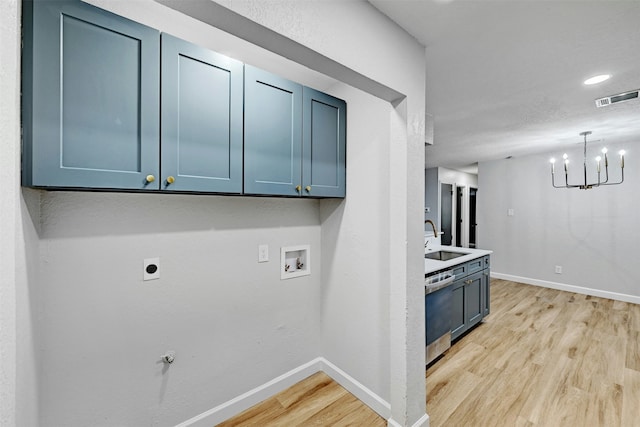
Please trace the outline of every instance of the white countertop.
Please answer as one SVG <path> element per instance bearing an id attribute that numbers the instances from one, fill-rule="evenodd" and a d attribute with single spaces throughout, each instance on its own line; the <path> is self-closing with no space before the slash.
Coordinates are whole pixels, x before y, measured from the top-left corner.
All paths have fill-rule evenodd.
<path id="1" fill-rule="evenodd" d="M 425 275 L 436 271 L 455 266 L 480 257 L 491 254 L 493 251 L 489 250 L 477 249 L 438 245 L 431 245 L 425 250 L 425 254 L 442 250 L 453 252 L 464 253 L 465 255 L 446 261 L 442 261 L 425 258 L 424 261 Z"/>

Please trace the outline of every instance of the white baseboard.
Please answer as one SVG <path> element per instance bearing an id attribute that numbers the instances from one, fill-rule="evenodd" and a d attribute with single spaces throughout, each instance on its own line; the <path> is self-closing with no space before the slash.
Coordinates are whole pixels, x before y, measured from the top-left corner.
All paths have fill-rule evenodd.
<path id="1" fill-rule="evenodd" d="M 560 283 L 506 274 L 491 271 L 491 277 L 493 278 L 506 280 L 528 284 L 543 287 L 576 293 L 627 302 L 636 304 L 640 304 L 640 297 L 632 295 L 623 294 L 595 289 Z"/>
<path id="2" fill-rule="evenodd" d="M 210 427 L 224 421 L 257 404 L 269 398 L 291 386 L 316 373 L 322 371 L 385 419 L 389 419 L 391 412 L 389 403 L 332 363 L 321 357 L 319 357 L 290 371 L 266 383 L 179 424 L 175 427 Z M 415 427 L 421 427 L 423 424 L 415 424 Z"/>
<path id="3" fill-rule="evenodd" d="M 429 416 L 425 413 L 421 418 L 414 423 L 411 427 L 429 427 Z M 403 427 L 403 425 L 399 423 L 392 419 L 389 419 L 387 425 L 389 427 Z"/>
<path id="4" fill-rule="evenodd" d="M 383 418 L 388 419 L 391 414 L 390 404 L 375 393 L 350 376 L 345 372 L 324 358 L 320 358 L 322 361 L 322 371 L 339 384 L 346 389 Z"/>
<path id="5" fill-rule="evenodd" d="M 266 383 L 230 400 L 179 424 L 175 427 L 210 427 L 222 422 L 259 403 L 312 375 L 322 370 L 322 358 L 317 358 L 290 371 Z"/>

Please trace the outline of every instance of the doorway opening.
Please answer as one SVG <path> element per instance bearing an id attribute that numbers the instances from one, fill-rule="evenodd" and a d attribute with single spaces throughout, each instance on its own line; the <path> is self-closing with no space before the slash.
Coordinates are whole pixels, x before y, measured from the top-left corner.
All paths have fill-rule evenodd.
<path id="1" fill-rule="evenodd" d="M 441 186 L 441 210 L 440 215 L 441 219 L 440 221 L 442 234 L 441 237 L 441 245 L 451 246 L 452 242 L 452 229 L 453 185 L 442 183 Z"/>
<path id="2" fill-rule="evenodd" d="M 476 212 L 477 188 L 471 187 L 469 191 L 469 248 L 476 248 L 477 236 L 477 227 Z"/>
<path id="3" fill-rule="evenodd" d="M 455 246 L 459 247 L 463 247 L 463 241 L 462 237 L 463 231 L 463 214 L 464 192 L 464 187 L 457 187 L 456 196 L 456 228 L 455 239 L 456 243 Z"/>

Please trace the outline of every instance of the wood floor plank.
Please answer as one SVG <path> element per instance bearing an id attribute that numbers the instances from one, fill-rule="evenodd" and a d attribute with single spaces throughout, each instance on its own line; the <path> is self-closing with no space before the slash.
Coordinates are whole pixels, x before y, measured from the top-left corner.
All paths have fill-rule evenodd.
<path id="1" fill-rule="evenodd" d="M 630 325 L 631 326 L 629 326 L 631 330 L 640 331 L 640 305 L 634 304 L 629 304 L 629 312 L 630 320 L 629 318 Z"/>
<path id="2" fill-rule="evenodd" d="M 304 425 L 307 419 L 312 417 L 323 409 L 342 397 L 348 392 L 334 381 L 330 381 L 327 385 L 321 388 L 315 388 L 312 393 L 306 394 L 304 399 L 302 399 L 289 406 L 286 411 L 279 415 L 277 422 L 273 425 L 284 426 Z"/>
<path id="3" fill-rule="evenodd" d="M 622 412 L 621 419 L 621 426 L 637 426 L 640 419 L 640 372 L 632 369 L 627 369 L 625 372 L 625 380 L 623 386 Z"/>
<path id="4" fill-rule="evenodd" d="M 625 358 L 625 367 L 640 372 L 640 331 L 631 330 L 629 333 L 629 339 L 627 340 L 627 344 Z"/>
<path id="5" fill-rule="evenodd" d="M 305 399 L 332 383 L 332 379 L 322 372 L 319 372 L 309 377 L 303 382 L 297 383 L 275 396 L 275 398 L 284 408 L 288 408 L 300 401 Z"/>
<path id="6" fill-rule="evenodd" d="M 432 417 L 440 419 L 449 419 L 451 415 L 469 396 L 473 392 L 475 388 L 483 382 L 483 378 L 467 371 L 463 370 L 459 375 L 451 376 L 451 378 L 438 382 L 433 377 L 431 382 L 432 388 L 427 387 L 427 413 Z"/>

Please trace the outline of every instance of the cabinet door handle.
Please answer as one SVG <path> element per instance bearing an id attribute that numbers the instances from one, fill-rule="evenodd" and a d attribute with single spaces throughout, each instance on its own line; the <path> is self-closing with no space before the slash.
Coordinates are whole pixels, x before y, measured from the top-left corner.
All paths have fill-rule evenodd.
<path id="1" fill-rule="evenodd" d="M 301 186 L 299 185 L 298 184 L 295 188 L 296 192 L 300 193 L 301 189 Z"/>
<path id="2" fill-rule="evenodd" d="M 306 186 L 305 189 L 309 194 L 311 191 L 311 186 Z"/>
<path id="3" fill-rule="evenodd" d="M 175 182 L 175 178 L 173 176 L 169 176 L 168 178 L 167 176 L 166 182 L 167 186 L 174 183 Z"/>
<path id="4" fill-rule="evenodd" d="M 150 174 L 145 177 L 145 184 L 147 184 L 151 183 L 155 181 L 155 176 L 151 174 Z"/>

